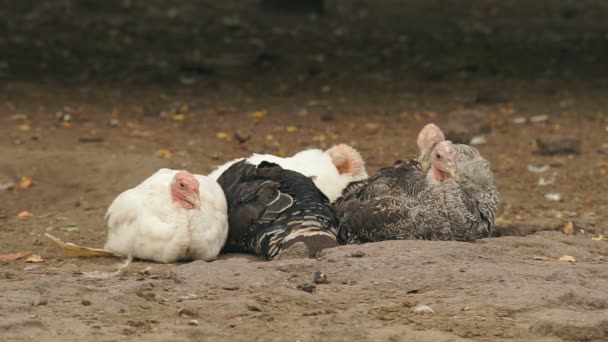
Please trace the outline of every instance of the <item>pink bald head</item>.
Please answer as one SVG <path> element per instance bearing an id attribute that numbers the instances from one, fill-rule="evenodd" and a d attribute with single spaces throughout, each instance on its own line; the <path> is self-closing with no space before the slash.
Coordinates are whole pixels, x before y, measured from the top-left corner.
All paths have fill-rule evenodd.
<path id="1" fill-rule="evenodd" d="M 357 150 L 350 146 L 345 144 L 339 144 L 329 149 L 325 152 L 328 153 L 337 169 L 340 174 L 348 174 L 356 177 L 363 174 L 366 174 L 365 165 L 362 156 Z"/>
<path id="2" fill-rule="evenodd" d="M 455 172 L 455 160 L 457 152 L 456 147 L 449 141 L 444 141 L 437 144 L 433 150 L 431 156 L 431 168 L 434 176 L 437 181 L 442 182 L 453 176 Z"/>
<path id="3" fill-rule="evenodd" d="M 425 126 L 420 132 L 417 139 L 417 144 L 420 150 L 420 161 L 424 171 L 428 170 L 430 162 L 430 155 L 433 150 L 438 143 L 445 141 L 445 137 L 442 131 L 436 124 L 430 123 Z"/>
<path id="4" fill-rule="evenodd" d="M 194 175 L 186 171 L 181 171 L 176 173 L 172 180 L 170 187 L 173 202 L 185 209 L 199 208 L 201 203 L 200 202 L 199 190 L 200 184 Z"/>

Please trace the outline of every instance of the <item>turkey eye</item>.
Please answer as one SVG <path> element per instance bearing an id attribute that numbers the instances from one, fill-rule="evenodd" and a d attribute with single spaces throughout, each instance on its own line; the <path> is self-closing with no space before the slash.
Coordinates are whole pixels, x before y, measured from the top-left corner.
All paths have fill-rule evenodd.
<path id="1" fill-rule="evenodd" d="M 179 187 L 183 189 L 185 186 L 181 181 L 179 184 Z"/>
<path id="2" fill-rule="evenodd" d="M 441 158 L 441 156 L 438 152 L 436 155 L 436 158 L 440 160 Z"/>

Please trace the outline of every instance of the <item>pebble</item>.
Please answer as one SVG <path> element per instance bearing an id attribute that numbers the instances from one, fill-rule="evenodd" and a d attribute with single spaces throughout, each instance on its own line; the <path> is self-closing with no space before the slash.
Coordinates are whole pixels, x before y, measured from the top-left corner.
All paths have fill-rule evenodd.
<path id="1" fill-rule="evenodd" d="M 120 124 L 119 120 L 115 119 L 111 119 L 107 122 L 107 126 L 113 128 L 115 128 L 119 126 Z"/>
<path id="2" fill-rule="evenodd" d="M 83 306 L 90 306 L 92 303 L 88 300 L 82 300 L 81 303 Z"/>
<path id="3" fill-rule="evenodd" d="M 195 311 L 185 308 L 181 308 L 178 312 L 179 316 L 183 318 L 187 318 L 198 317 L 198 313 Z"/>
<path id="4" fill-rule="evenodd" d="M 428 306 L 418 304 L 420 305 L 416 305 L 412 310 L 415 314 L 433 314 L 435 313 L 433 309 Z"/>
<path id="5" fill-rule="evenodd" d="M 452 112 L 447 115 L 447 125 L 445 125 L 445 131 L 446 139 L 453 141 L 455 143 L 469 144 L 475 137 L 491 133 L 491 128 L 490 121 L 486 113 L 480 111 L 467 109 Z"/>
<path id="6" fill-rule="evenodd" d="M 188 323 L 188 325 L 193 326 L 198 326 L 199 324 L 198 320 L 189 320 Z"/>
<path id="7" fill-rule="evenodd" d="M 561 195 L 558 193 L 549 193 L 544 195 L 547 200 L 554 201 L 560 201 L 561 199 Z"/>
<path id="8" fill-rule="evenodd" d="M 366 254 L 364 252 L 360 251 L 354 251 L 356 252 L 352 252 L 349 256 L 349 257 L 354 258 L 361 258 L 365 256 Z"/>
<path id="9" fill-rule="evenodd" d="M 327 276 L 323 273 L 319 271 L 316 271 L 314 275 L 314 283 L 317 284 L 326 284 L 328 283 Z"/>
<path id="10" fill-rule="evenodd" d="M 546 155 L 561 154 L 580 154 L 581 143 L 581 139 L 574 137 L 554 135 L 546 135 L 536 139 L 536 143 L 538 148 L 538 153 Z"/>
<path id="11" fill-rule="evenodd" d="M 298 284 L 297 289 L 298 289 L 308 293 L 312 293 L 316 290 L 316 286 L 312 284 L 304 283 L 299 285 Z"/>

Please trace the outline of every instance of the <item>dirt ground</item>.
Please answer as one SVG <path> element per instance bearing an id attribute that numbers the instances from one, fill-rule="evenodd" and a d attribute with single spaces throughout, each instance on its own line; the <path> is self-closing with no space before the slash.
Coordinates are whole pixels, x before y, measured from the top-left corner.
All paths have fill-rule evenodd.
<path id="1" fill-rule="evenodd" d="M 41 256 L 44 262 L 0 261 L 0 340 L 135 340 L 318 341 L 322 340 L 425 341 L 492 340 L 535 341 L 604 341 L 608 339 L 608 242 L 591 239 L 601 234 L 608 237 L 608 112 L 607 23 L 597 19 L 608 13 L 603 1 L 555 1 L 551 3 L 518 1 L 383 1 L 375 2 L 328 2 L 328 12 L 319 16 L 260 12 L 255 1 L 211 2 L 182 1 L 172 7 L 161 1 L 127 1 L 110 5 L 94 1 L 0 2 L 0 30 L 11 33 L 0 39 L 0 201 L 0 254 L 28 251 Z M 343 141 L 359 148 L 370 172 L 416 153 L 415 134 L 428 121 L 449 129 L 459 118 L 447 114 L 462 109 L 475 109 L 493 128 L 478 148 L 490 160 L 503 203 L 500 223 L 515 229 L 502 235 L 519 235 L 525 229 L 574 223 L 575 234 L 545 231 L 526 236 L 505 236 L 469 243 L 414 241 L 393 241 L 328 249 L 317 259 L 296 259 L 265 262 L 243 255 L 221 255 L 218 261 L 164 265 L 134 260 L 121 274 L 108 278 L 91 278 L 92 271 L 114 272 L 120 259 L 68 259 L 43 235 L 47 232 L 69 242 L 102 247 L 105 239 L 104 212 L 114 197 L 161 167 L 182 168 L 205 174 L 224 161 L 257 152 L 288 155 L 308 147 L 327 147 Z M 535 153 L 534 139 L 545 134 L 561 134 L 581 139 L 581 154 L 546 156 Z M 328 281 L 307 292 L 316 272 L 324 273 Z M 551 166 L 544 174 L 528 171 L 529 164 Z M 538 122 L 516 123 L 517 119 L 547 115 Z M 561 194 L 560 202 L 547 199 L 546 194 Z M 556 260 L 564 255 L 576 258 L 574 263 Z M 540 187 L 539 179 L 551 180 L 555 183 Z"/>

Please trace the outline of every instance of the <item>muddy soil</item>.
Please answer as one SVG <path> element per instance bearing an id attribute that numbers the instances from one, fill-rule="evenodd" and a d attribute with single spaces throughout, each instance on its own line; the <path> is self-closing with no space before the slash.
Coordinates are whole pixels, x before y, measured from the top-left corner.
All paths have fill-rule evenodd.
<path id="1" fill-rule="evenodd" d="M 41 256 L 44 262 L 0 261 L 0 340 L 228 340 L 295 340 L 454 341 L 460 340 L 569 341 L 605 341 L 608 335 L 608 242 L 591 239 L 601 234 L 608 237 L 608 130 L 605 23 L 596 19 L 608 13 L 602 1 L 555 1 L 551 6 L 521 1 L 471 1 L 466 7 L 455 1 L 330 2 L 324 15 L 261 13 L 256 2 L 181 2 L 173 7 L 158 1 L 127 1 L 110 6 L 95 1 L 22 3 L 5 1 L 0 12 L 7 37 L 0 39 L 0 183 L 11 189 L 0 191 L 0 254 L 28 251 Z M 101 247 L 105 240 L 104 213 L 113 198 L 161 167 L 182 168 L 205 174 L 222 162 L 254 152 L 288 155 L 309 147 L 325 148 L 344 141 L 360 149 L 370 172 L 416 153 L 415 134 L 428 121 L 449 129 L 463 118 L 450 112 L 474 109 L 492 130 L 477 148 L 490 160 L 502 199 L 500 222 L 511 226 L 503 235 L 516 235 L 547 222 L 574 223 L 574 235 L 556 231 L 486 239 L 472 243 L 413 241 L 393 241 L 328 249 L 317 259 L 295 259 L 264 262 L 247 255 L 221 255 L 218 261 L 163 265 L 135 260 L 119 274 L 108 278 L 92 278 L 89 271 L 114 272 L 121 260 L 108 258 L 66 259 L 43 235 L 48 232 L 68 242 Z M 547 156 L 536 153 L 535 138 L 550 133 L 581 139 L 581 153 Z M 329 283 L 314 284 L 315 271 L 325 274 Z M 529 165 L 550 165 L 542 174 L 529 171 Z M 556 261 L 562 256 L 573 256 L 576 262 Z M 547 194 L 560 194 L 559 202 L 548 199 Z"/>

